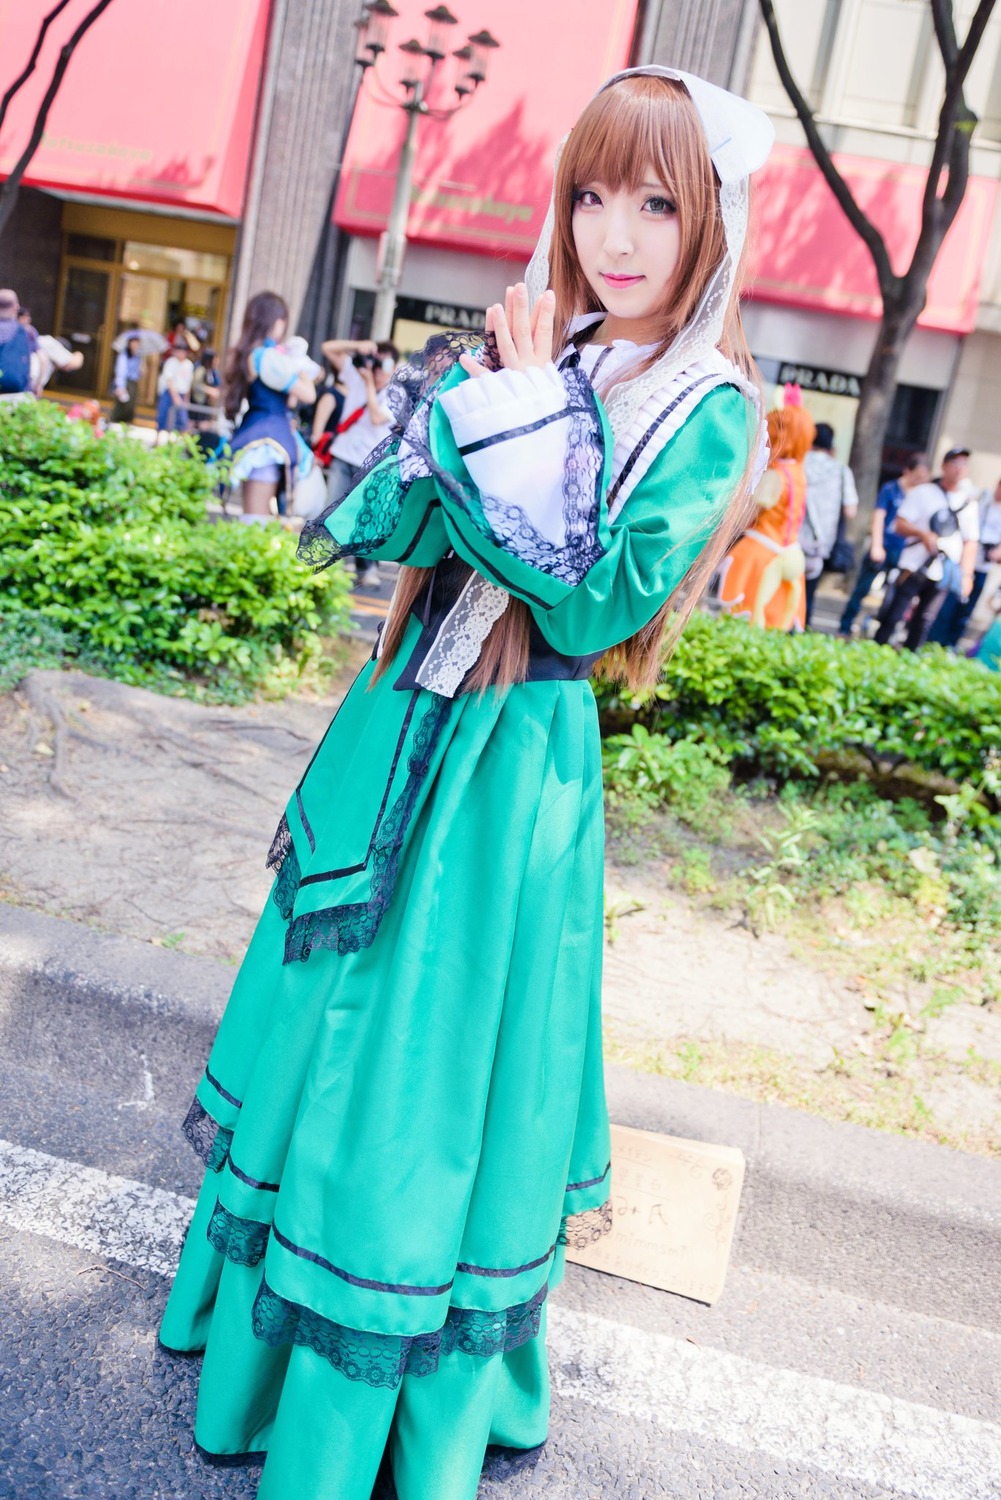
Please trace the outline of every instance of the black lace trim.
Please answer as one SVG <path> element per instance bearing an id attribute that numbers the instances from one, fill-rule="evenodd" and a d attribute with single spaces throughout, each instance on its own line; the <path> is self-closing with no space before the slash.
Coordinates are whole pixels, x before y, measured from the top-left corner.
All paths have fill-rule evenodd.
<path id="1" fill-rule="evenodd" d="M 429 771 L 435 748 L 453 707 L 453 700 L 430 694 L 431 703 L 418 724 L 407 766 L 408 775 L 406 785 L 383 822 L 371 851 L 371 893 L 369 900 L 325 908 L 292 918 L 293 903 L 301 875 L 294 851 L 284 859 L 274 891 L 274 899 L 288 922 L 283 963 L 307 960 L 315 948 L 336 950 L 341 955 L 370 946 L 391 900 L 404 841 L 421 787 Z"/>
<path id="2" fill-rule="evenodd" d="M 208 1169 L 217 1172 L 221 1170 L 228 1156 L 234 1132 L 223 1128 L 215 1121 L 195 1097 L 182 1124 L 182 1131 L 189 1143 Z"/>
<path id="3" fill-rule="evenodd" d="M 352 551 L 366 554 L 386 544 L 399 521 L 402 501 L 410 484 L 396 465 L 376 473 L 386 458 L 398 454 L 405 429 L 430 406 L 440 382 L 451 371 L 462 353 L 473 351 L 484 344 L 483 334 L 452 332 L 433 335 L 421 352 L 410 356 L 387 387 L 383 397 L 393 416 L 391 431 L 366 460 L 350 493 L 365 485 L 362 508 L 349 546 L 338 545 L 324 524 L 347 496 L 343 497 L 303 526 L 298 547 L 299 559 L 316 570 L 323 569 Z"/>
<path id="4" fill-rule="evenodd" d="M 234 1215 L 217 1200 L 206 1231 L 207 1238 L 215 1249 L 234 1263 L 247 1266 L 255 1266 L 261 1262 L 266 1250 L 271 1226 L 266 1223 Z"/>
<path id="5" fill-rule="evenodd" d="M 283 814 L 275 833 L 265 861 L 266 867 L 278 872 L 286 858 L 294 852 L 292 837 L 288 821 L 287 814 Z"/>
<path id="6" fill-rule="evenodd" d="M 284 920 L 289 921 L 292 916 L 295 898 L 302 878 L 301 866 L 294 848 L 290 848 L 277 869 L 272 896 Z"/>
<path id="7" fill-rule="evenodd" d="M 272 1224 L 236 1215 L 217 1199 L 207 1231 L 207 1237 L 217 1251 L 239 1264 L 256 1265 L 263 1259 L 272 1230 L 284 1248 L 332 1272 L 350 1284 L 377 1290 L 413 1295 L 419 1293 L 440 1294 L 448 1289 L 453 1283 L 427 1288 L 376 1282 L 358 1277 L 336 1267 L 314 1253 L 306 1251 L 285 1238 Z M 586 1249 L 613 1229 L 611 1200 L 597 1208 L 564 1218 L 556 1241 L 546 1255 L 512 1269 L 500 1271 L 459 1263 L 456 1270 L 467 1274 L 491 1278 L 517 1275 L 546 1264 L 557 1244 L 576 1249 Z"/>
<path id="8" fill-rule="evenodd" d="M 441 1358 L 457 1351 L 484 1358 L 515 1350 L 538 1336 L 542 1308 L 549 1288 L 545 1284 L 529 1301 L 498 1311 L 450 1307 L 444 1326 L 435 1332 L 412 1337 L 385 1335 L 346 1327 L 277 1295 L 263 1278 L 251 1315 L 254 1335 L 273 1348 L 290 1343 L 308 1346 L 348 1378 L 376 1387 L 397 1388 L 404 1375 L 423 1376 L 436 1372 Z"/>
<path id="9" fill-rule="evenodd" d="M 597 1208 L 569 1216 L 563 1219 L 558 1243 L 571 1249 L 582 1250 L 589 1248 L 612 1230 L 613 1226 L 612 1204 L 610 1200 Z"/>

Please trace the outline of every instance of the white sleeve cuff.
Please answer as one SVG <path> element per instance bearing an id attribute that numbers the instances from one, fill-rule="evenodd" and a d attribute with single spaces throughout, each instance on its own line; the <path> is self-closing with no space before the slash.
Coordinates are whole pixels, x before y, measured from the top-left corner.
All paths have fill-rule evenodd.
<path id="1" fill-rule="evenodd" d="M 567 392 L 554 364 L 518 371 L 504 369 L 464 381 L 439 397 L 439 401 L 450 423 L 457 447 L 461 450 L 472 444 L 552 418 L 563 412 L 567 405 Z"/>

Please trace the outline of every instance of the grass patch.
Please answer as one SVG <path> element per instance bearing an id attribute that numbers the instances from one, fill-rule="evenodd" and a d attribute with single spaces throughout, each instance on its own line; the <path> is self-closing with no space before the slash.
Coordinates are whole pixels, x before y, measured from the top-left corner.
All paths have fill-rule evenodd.
<path id="1" fill-rule="evenodd" d="M 939 1118 L 934 1099 L 957 1083 L 972 1082 L 983 1090 L 985 1098 L 996 1098 L 1001 1084 L 1001 1064 L 980 1057 L 973 1051 L 960 1061 L 935 1052 L 901 1054 L 898 1028 L 891 1023 L 866 1043 L 872 1052 L 843 1057 L 832 1051 L 831 1063 L 819 1070 L 798 1059 L 757 1044 L 674 1038 L 668 1043 L 627 1041 L 606 1030 L 605 1050 L 606 1060 L 651 1073 L 735 1093 L 748 1099 L 799 1109 L 832 1121 L 858 1124 L 1001 1160 L 1001 1138 L 989 1125 L 964 1128 Z"/>

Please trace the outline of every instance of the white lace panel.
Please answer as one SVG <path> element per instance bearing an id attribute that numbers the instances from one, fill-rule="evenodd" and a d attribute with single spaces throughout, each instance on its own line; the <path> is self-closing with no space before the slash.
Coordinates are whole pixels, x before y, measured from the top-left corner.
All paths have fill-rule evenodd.
<path id="1" fill-rule="evenodd" d="M 416 673 L 416 679 L 422 687 L 447 698 L 454 697 L 468 671 L 475 665 L 490 630 L 506 609 L 510 597 L 507 592 L 474 573 L 467 582 L 456 602 L 443 622 L 432 645 Z"/>
<path id="2" fill-rule="evenodd" d="M 406 487 L 417 479 L 431 477 L 431 471 L 424 456 L 429 446 L 429 426 L 432 403 L 428 401 L 418 407 L 404 431 L 398 453 L 398 463 L 401 480 Z"/>

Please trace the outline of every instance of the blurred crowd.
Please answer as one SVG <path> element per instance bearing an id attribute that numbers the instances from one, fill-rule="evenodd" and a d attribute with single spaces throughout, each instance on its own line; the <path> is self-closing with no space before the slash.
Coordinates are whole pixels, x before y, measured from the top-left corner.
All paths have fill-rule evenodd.
<path id="1" fill-rule="evenodd" d="M 1001 666 L 998 650 L 1001 621 L 1001 484 L 983 491 L 969 477 L 970 449 L 955 445 L 943 455 L 939 472 L 933 475 L 927 455 L 916 451 L 906 456 L 900 475 L 881 487 L 867 534 L 857 559 L 847 535 L 859 509 L 852 470 L 835 455 L 833 428 L 810 417 L 797 388 L 787 388 L 784 405 L 768 413 L 769 462 L 753 496 L 754 518 L 721 568 L 718 594 L 721 607 L 760 626 L 787 631 L 811 628 L 819 583 L 825 573 L 842 574 L 854 582 L 838 622 L 838 633 L 847 638 L 856 633 L 912 652 L 927 643 L 981 657 L 990 666 Z"/>
<path id="2" fill-rule="evenodd" d="M 969 448 L 949 448 L 933 476 L 926 453 L 909 453 L 898 476 L 882 485 L 859 557 L 848 538 L 859 508 L 852 470 L 837 456 L 833 427 L 810 416 L 796 387 L 787 387 L 783 405 L 768 413 L 769 460 L 752 496 L 753 518 L 720 568 L 717 590 L 720 607 L 763 628 L 791 631 L 811 628 L 824 574 L 840 574 L 853 583 L 837 624 L 839 635 L 859 635 L 912 651 L 930 642 L 1001 666 L 1001 484 L 981 491 L 969 479 Z M 276 293 L 262 292 L 249 299 L 240 338 L 221 369 L 217 353 L 182 319 L 168 337 L 143 329 L 127 330 L 116 340 L 110 423 L 133 423 L 145 359 L 157 358 L 157 438 L 192 431 L 208 461 L 232 460 L 221 498 L 239 495 L 241 519 L 255 525 L 283 516 L 292 525 L 313 517 L 346 494 L 393 420 L 384 394 L 400 360 L 393 343 L 345 339 L 324 341 L 318 363 L 302 339 L 288 338 L 288 307 Z M 84 358 L 50 335 L 40 335 L 12 289 L 0 289 L 0 398 L 23 399 L 40 395 L 54 372 L 78 369 Z M 378 567 L 371 559 L 355 558 L 357 587 L 378 586 Z M 90 401 L 74 412 L 101 426 L 100 406 Z"/>

